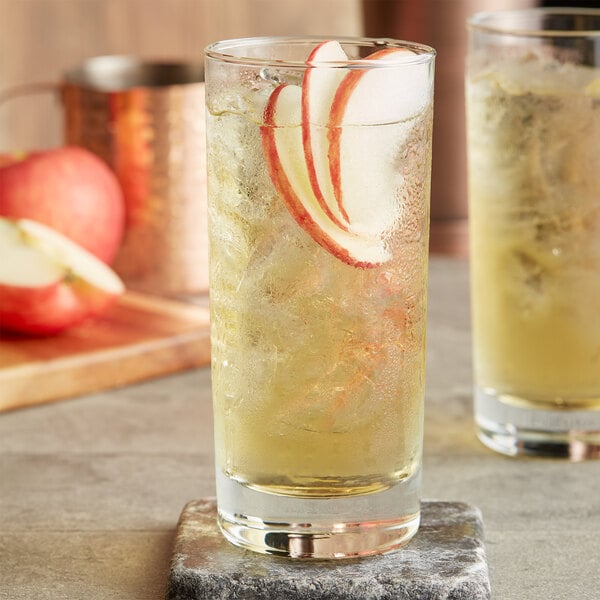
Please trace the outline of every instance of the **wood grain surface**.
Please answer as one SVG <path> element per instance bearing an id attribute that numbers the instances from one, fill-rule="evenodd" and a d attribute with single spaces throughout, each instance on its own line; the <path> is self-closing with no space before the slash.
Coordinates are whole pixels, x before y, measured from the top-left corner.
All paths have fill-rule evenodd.
<path id="1" fill-rule="evenodd" d="M 210 360 L 209 335 L 209 316 L 207 308 L 128 292 L 109 313 L 99 319 L 68 330 L 57 336 L 32 338 L 4 333 L 0 334 L 0 411 L 62 399 L 115 387 L 170 373 L 208 364 Z"/>

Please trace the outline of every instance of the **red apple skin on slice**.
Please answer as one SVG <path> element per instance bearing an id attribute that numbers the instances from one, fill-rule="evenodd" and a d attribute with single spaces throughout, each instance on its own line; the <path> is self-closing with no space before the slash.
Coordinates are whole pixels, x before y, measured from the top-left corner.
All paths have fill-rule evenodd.
<path id="1" fill-rule="evenodd" d="M 0 328 L 26 334 L 43 336 L 52 335 L 79 324 L 83 321 L 103 314 L 116 300 L 118 296 L 101 294 L 80 280 L 69 283 L 61 280 L 55 283 L 40 288 L 34 287 L 17 287 L 0 284 Z"/>
<path id="2" fill-rule="evenodd" d="M 23 219 L 19 221 L 0 217 L 0 251 L 4 260 L 0 267 L 0 329 L 32 335 L 52 335 L 79 324 L 86 319 L 99 316 L 113 304 L 124 290 L 122 282 L 108 266 L 81 247 L 55 231 L 39 223 Z"/>
<path id="3" fill-rule="evenodd" d="M 389 260 L 391 256 L 382 240 L 358 236 L 340 228 L 330 219 L 321 206 L 313 192 L 310 182 L 303 149 L 301 126 L 301 91 L 299 87 L 285 84 L 277 87 L 271 94 L 264 113 L 264 124 L 261 128 L 263 150 L 270 176 L 277 192 L 298 224 L 311 236 L 313 240 L 342 261 L 355 267 L 371 268 Z"/>
<path id="4" fill-rule="evenodd" d="M 398 170 L 394 168 L 394 149 L 401 141 L 402 135 L 395 125 L 414 117 L 425 108 L 429 101 L 428 86 L 429 79 L 425 70 L 430 67 L 425 63 L 403 68 L 402 62 L 414 62 L 416 54 L 405 48 L 387 48 L 370 54 L 366 60 L 390 63 L 393 67 L 385 66 L 350 70 L 338 87 L 331 109 L 329 124 L 329 162 L 330 174 L 337 201 L 345 207 L 350 223 L 350 230 L 361 234 L 381 235 L 396 222 L 401 207 L 395 199 L 396 191 L 402 182 Z M 373 210 L 370 215 L 365 215 L 362 209 L 366 197 L 370 197 Z M 357 212 L 362 214 L 367 219 L 356 219 Z"/>
<path id="5" fill-rule="evenodd" d="M 328 159 L 329 145 L 327 128 L 331 106 L 337 89 L 346 74 L 344 69 L 328 67 L 322 63 L 344 62 L 349 60 L 338 41 L 325 41 L 316 46 L 306 61 L 309 66 L 305 73 L 302 85 L 302 128 L 303 144 L 309 178 L 313 192 L 323 210 L 332 221 L 342 229 L 348 230 L 348 217 L 343 206 L 339 203 L 333 188 L 330 176 Z"/>

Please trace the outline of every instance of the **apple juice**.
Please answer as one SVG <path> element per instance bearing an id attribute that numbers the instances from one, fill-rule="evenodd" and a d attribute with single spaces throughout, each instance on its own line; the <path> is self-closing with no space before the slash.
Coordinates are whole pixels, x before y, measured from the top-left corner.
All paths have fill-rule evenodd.
<path id="1" fill-rule="evenodd" d="M 470 206 L 475 374 L 477 385 L 526 406 L 586 408 L 600 407 L 600 143 L 600 70 L 586 66 L 566 65 L 532 54 L 522 59 L 504 59 L 472 75 L 468 83 L 468 129 L 470 161 Z"/>
<path id="2" fill-rule="evenodd" d="M 396 214 L 385 233 L 385 246 L 392 257 L 381 265 L 368 268 L 348 264 L 313 240 L 298 224 L 273 184 L 264 157 L 264 109 L 273 84 L 258 81 L 253 92 L 228 90 L 228 98 L 213 97 L 208 102 L 209 180 L 212 358 L 217 466 L 225 475 L 253 488 L 280 494 L 310 497 L 362 494 L 382 490 L 414 473 L 420 462 L 424 368 L 431 104 L 407 121 L 369 126 L 385 144 L 395 139 L 395 144 L 379 153 L 398 176 L 393 198 Z M 369 183 L 371 159 L 367 156 L 360 176 Z M 372 181 L 374 195 L 379 182 Z M 372 130 L 364 139 L 374 139 Z"/>

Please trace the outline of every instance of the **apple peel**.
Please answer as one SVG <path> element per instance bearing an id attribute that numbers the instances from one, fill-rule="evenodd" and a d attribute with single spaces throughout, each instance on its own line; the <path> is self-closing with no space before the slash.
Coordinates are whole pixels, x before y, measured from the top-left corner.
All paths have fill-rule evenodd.
<path id="1" fill-rule="evenodd" d="M 309 67 L 306 71 L 302 85 L 302 127 L 303 145 L 310 183 L 314 194 L 327 216 L 340 228 L 348 230 L 349 221 L 345 210 L 335 193 L 329 171 L 329 131 L 328 127 L 331 107 L 338 87 L 347 73 L 345 69 L 327 66 L 327 63 L 344 63 L 349 59 L 338 41 L 327 41 L 320 44 L 312 51 L 307 60 Z"/>
<path id="2" fill-rule="evenodd" d="M 329 166 L 331 180 L 337 203 L 344 206 L 352 230 L 360 234 L 381 235 L 396 224 L 400 216 L 402 208 L 396 191 L 402 187 L 403 179 L 395 165 L 395 157 L 407 127 L 402 124 L 419 114 L 429 102 L 428 64 L 414 64 L 415 53 L 406 48 L 385 48 L 368 56 L 366 60 L 379 63 L 377 67 L 349 71 L 338 87 L 331 107 L 329 123 Z M 371 212 L 364 211 L 365 196 L 371 198 Z M 405 62 L 410 63 L 410 68 L 402 68 Z"/>
<path id="3" fill-rule="evenodd" d="M 304 150 L 302 128 L 298 126 L 302 119 L 302 91 L 299 86 L 284 84 L 277 87 L 272 93 L 265 109 L 264 124 L 261 128 L 263 150 L 272 182 L 296 222 L 320 245 L 341 260 L 352 266 L 366 268 L 373 267 L 388 261 L 391 255 L 382 238 L 361 236 L 341 228 L 328 215 L 314 193 L 311 183 Z"/>
<path id="4" fill-rule="evenodd" d="M 16 219 L 31 219 L 49 226 L 71 239 L 108 264 L 112 263 L 120 247 L 125 229 L 125 202 L 122 189 L 116 175 L 103 160 L 88 150 L 75 146 L 66 146 L 47 150 L 0 156 L 0 216 Z"/>
<path id="5" fill-rule="evenodd" d="M 386 235 L 401 219 L 402 205 L 399 192 L 404 181 L 396 163 L 400 147 L 411 126 L 409 121 L 425 109 L 430 100 L 428 62 L 418 60 L 416 53 L 407 48 L 386 48 L 373 53 L 365 59 L 374 64 L 368 68 L 347 68 L 348 58 L 338 41 L 325 41 L 316 46 L 309 56 L 302 86 L 283 84 L 274 89 L 266 106 L 261 130 L 264 153 L 272 182 L 294 218 L 317 243 L 348 264 L 363 267 L 373 267 L 390 260 L 391 256 L 385 242 Z"/>
<path id="6" fill-rule="evenodd" d="M 80 323 L 85 319 L 98 316 L 106 311 L 124 291 L 124 285 L 117 275 L 99 259 L 61 234 L 40 223 L 26 219 L 17 220 L 0 218 L 0 255 L 4 258 L 0 263 L 0 328 L 35 335 L 53 334 Z"/>

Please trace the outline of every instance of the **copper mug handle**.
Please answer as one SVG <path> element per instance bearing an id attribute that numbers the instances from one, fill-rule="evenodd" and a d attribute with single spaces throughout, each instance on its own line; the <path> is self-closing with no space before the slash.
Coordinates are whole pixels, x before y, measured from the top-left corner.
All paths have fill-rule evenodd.
<path id="1" fill-rule="evenodd" d="M 12 86 L 3 91 L 0 91 L 0 105 L 4 104 L 4 103 L 13 99 L 34 94 L 50 92 L 57 92 L 60 88 L 60 83 L 54 82 L 35 82 L 33 83 L 23 84 Z"/>

